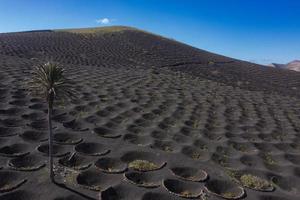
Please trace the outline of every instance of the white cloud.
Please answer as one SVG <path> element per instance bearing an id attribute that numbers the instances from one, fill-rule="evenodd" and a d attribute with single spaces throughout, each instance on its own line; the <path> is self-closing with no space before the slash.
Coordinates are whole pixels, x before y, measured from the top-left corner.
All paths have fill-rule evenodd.
<path id="1" fill-rule="evenodd" d="M 106 25 L 111 23 L 111 22 L 115 21 L 115 20 L 107 18 L 100 18 L 102 19 L 97 19 L 96 22 L 100 24 Z"/>

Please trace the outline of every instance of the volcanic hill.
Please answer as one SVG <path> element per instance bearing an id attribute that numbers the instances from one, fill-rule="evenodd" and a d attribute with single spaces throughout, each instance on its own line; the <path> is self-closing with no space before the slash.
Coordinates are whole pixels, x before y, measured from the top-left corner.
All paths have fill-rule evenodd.
<path id="1" fill-rule="evenodd" d="M 273 63 L 269 66 L 274 67 L 284 69 L 292 70 L 300 72 L 300 62 L 299 60 L 295 60 L 286 64 L 279 64 Z"/>
<path id="2" fill-rule="evenodd" d="M 300 197 L 300 73 L 291 71 L 263 66 L 211 53 L 144 31 L 129 27 L 116 26 L 99 28 L 51 30 L 32 31 L 0 34 L 0 200 L 71 200 L 92 199 L 113 200 L 177 200 L 189 198 L 203 199 L 296 200 Z M 47 106 L 43 100 L 29 95 L 26 90 L 26 82 L 35 66 L 48 61 L 56 62 L 65 67 L 67 75 L 75 81 L 75 86 L 80 94 L 76 100 L 69 103 L 60 103 L 55 106 L 53 119 L 54 127 L 56 179 L 59 183 L 64 183 L 65 187 L 52 184 L 48 179 Z"/>

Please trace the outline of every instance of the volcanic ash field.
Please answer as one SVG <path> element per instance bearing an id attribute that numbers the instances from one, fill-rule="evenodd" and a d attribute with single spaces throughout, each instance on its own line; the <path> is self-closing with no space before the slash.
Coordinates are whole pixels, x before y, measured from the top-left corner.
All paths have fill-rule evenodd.
<path id="1" fill-rule="evenodd" d="M 113 27 L 105 29 L 45 31 L 0 34 L 0 200 L 74 200 L 89 199 L 116 200 L 177 200 L 189 198 L 203 199 L 296 200 L 300 198 L 300 73 L 265 67 L 217 55 L 148 33 L 125 27 Z M 35 66 L 50 60 L 57 62 L 66 68 L 66 75 L 75 81 L 75 86 L 79 93 L 78 98 L 71 102 L 60 102 L 56 104 L 53 115 L 55 172 L 57 182 L 65 184 L 66 188 L 50 183 L 48 172 L 48 139 L 47 106 L 43 99 L 30 96 L 26 90 L 26 82 Z"/>

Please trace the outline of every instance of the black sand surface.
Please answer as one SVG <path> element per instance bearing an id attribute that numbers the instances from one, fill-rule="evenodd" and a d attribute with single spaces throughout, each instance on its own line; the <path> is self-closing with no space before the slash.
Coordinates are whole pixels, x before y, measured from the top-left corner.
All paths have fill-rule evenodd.
<path id="1" fill-rule="evenodd" d="M 300 73 L 257 65 L 206 52 L 165 38 L 127 27 L 109 27 L 111 28 L 74 30 L 38 31 L 0 34 L 0 200 L 76 200 L 84 199 L 121 200 L 156 200 L 193 198 L 200 199 L 220 199 L 297 200 L 300 196 Z M 72 79 L 76 80 L 76 86 L 80 93 L 76 102 L 56 104 L 53 119 L 55 138 L 55 149 L 56 177 L 57 181 L 66 185 L 68 189 L 51 184 L 48 177 L 47 108 L 44 100 L 27 95 L 25 84 L 34 66 L 49 60 L 55 61 L 64 66 Z"/>

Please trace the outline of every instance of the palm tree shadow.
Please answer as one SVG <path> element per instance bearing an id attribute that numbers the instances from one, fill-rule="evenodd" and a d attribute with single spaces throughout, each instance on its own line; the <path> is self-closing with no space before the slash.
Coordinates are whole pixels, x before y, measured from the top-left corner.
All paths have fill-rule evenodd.
<path id="1" fill-rule="evenodd" d="M 60 187 L 76 194 L 86 199 L 91 200 L 98 200 L 94 198 L 93 198 L 82 193 L 75 190 L 70 187 L 69 187 L 65 184 L 56 182 L 55 180 L 54 183 L 54 184 Z"/>

